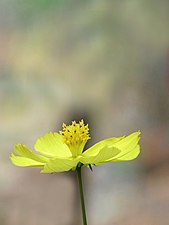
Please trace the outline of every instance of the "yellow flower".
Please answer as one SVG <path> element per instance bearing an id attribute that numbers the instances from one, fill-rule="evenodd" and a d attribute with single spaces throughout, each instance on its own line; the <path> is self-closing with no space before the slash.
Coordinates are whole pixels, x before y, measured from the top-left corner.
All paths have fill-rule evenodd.
<path id="1" fill-rule="evenodd" d="M 47 133 L 44 137 L 40 137 L 36 142 L 34 146 L 35 150 L 41 154 L 36 154 L 25 146 L 21 144 L 15 145 L 14 150 L 15 154 L 11 154 L 11 160 L 14 165 L 25 167 L 33 167 L 42 168 L 41 172 L 45 173 L 60 172 L 72 170 L 75 170 L 79 164 L 89 167 L 93 166 L 97 166 L 104 163 L 126 161 L 131 160 L 137 157 L 140 151 L 140 147 L 138 143 L 139 139 L 140 131 L 132 133 L 128 136 L 126 136 L 115 138 L 109 138 L 101 141 L 95 144 L 91 147 L 84 151 L 84 147 L 86 143 L 90 138 L 88 125 L 85 125 L 83 119 L 77 124 L 74 120 L 71 125 L 67 126 L 66 124 L 63 124 L 63 131 L 52 133 L 53 132 Z"/>

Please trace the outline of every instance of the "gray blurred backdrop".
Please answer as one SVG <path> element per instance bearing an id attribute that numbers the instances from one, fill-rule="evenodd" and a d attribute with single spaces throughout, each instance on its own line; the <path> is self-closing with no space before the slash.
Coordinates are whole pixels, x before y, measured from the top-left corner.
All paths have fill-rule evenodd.
<path id="1" fill-rule="evenodd" d="M 90 225 L 140 225 L 144 224 L 159 225 L 169 225 L 169 97 L 169 0 L 93 0 L 89 1 L 71 0 L 0 0 L 0 225 L 78 225 L 82 224 L 75 174 L 71 172 L 56 174 L 40 174 L 39 169 L 19 168 L 12 165 L 8 159 L 15 143 L 24 143 L 32 149 L 36 139 L 47 132 L 60 130 L 63 122 L 69 123 L 72 119 L 78 120 L 84 118 L 85 122 L 89 124 L 92 138 L 87 146 L 105 138 L 125 135 L 140 129 L 142 133 L 141 140 L 141 153 L 138 159 L 130 162 L 109 164 L 94 168 L 92 172 L 87 169 L 83 169 L 87 211 Z"/>

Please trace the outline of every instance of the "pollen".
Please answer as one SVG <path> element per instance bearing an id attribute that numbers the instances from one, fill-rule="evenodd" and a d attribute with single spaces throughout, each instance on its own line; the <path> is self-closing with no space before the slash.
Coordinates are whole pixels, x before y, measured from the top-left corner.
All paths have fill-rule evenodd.
<path id="1" fill-rule="evenodd" d="M 65 143 L 70 147 L 76 146 L 80 145 L 84 143 L 85 144 L 90 138 L 88 125 L 89 124 L 85 125 L 83 120 L 82 120 L 77 123 L 75 122 L 77 121 L 73 121 L 72 124 L 67 126 L 67 125 L 63 123 L 62 127 L 63 129 L 64 130 L 59 132 L 62 136 Z"/>

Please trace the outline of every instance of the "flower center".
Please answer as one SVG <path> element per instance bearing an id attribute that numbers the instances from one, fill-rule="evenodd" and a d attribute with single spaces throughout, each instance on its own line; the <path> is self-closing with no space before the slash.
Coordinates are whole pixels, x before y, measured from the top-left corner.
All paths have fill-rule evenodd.
<path id="1" fill-rule="evenodd" d="M 62 135 L 64 141 L 68 146 L 70 149 L 72 153 L 73 157 L 75 157 L 81 154 L 85 145 L 87 141 L 88 140 L 90 139 L 89 132 L 88 124 L 86 125 L 85 125 L 83 120 L 82 120 L 77 123 L 74 121 L 73 120 L 72 124 L 67 126 L 67 125 L 63 123 L 63 131 L 58 132 Z"/>

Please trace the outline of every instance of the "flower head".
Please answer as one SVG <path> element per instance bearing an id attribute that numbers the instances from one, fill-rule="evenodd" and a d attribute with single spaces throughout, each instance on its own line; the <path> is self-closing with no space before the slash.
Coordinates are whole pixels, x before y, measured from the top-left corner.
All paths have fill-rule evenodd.
<path id="1" fill-rule="evenodd" d="M 27 167 L 37 167 L 42 168 L 41 172 L 47 173 L 68 171 L 72 169 L 74 171 L 79 163 L 87 167 L 92 166 L 97 166 L 104 163 L 126 161 L 131 160 L 137 157 L 140 151 L 140 147 L 138 143 L 139 139 L 140 131 L 133 133 L 129 135 L 116 138 L 109 138 L 101 141 L 95 144 L 91 147 L 84 151 L 85 144 L 90 138 L 88 125 L 85 125 L 82 119 L 78 124 L 74 120 L 71 125 L 63 124 L 63 130 L 58 133 L 57 132 L 53 133 L 52 132 L 48 133 L 43 137 L 40 137 L 36 142 L 34 146 L 35 150 L 41 154 L 36 154 L 24 145 L 20 144 L 15 145 L 14 152 L 16 154 L 11 154 L 11 159 L 12 163 L 18 166 Z"/>

